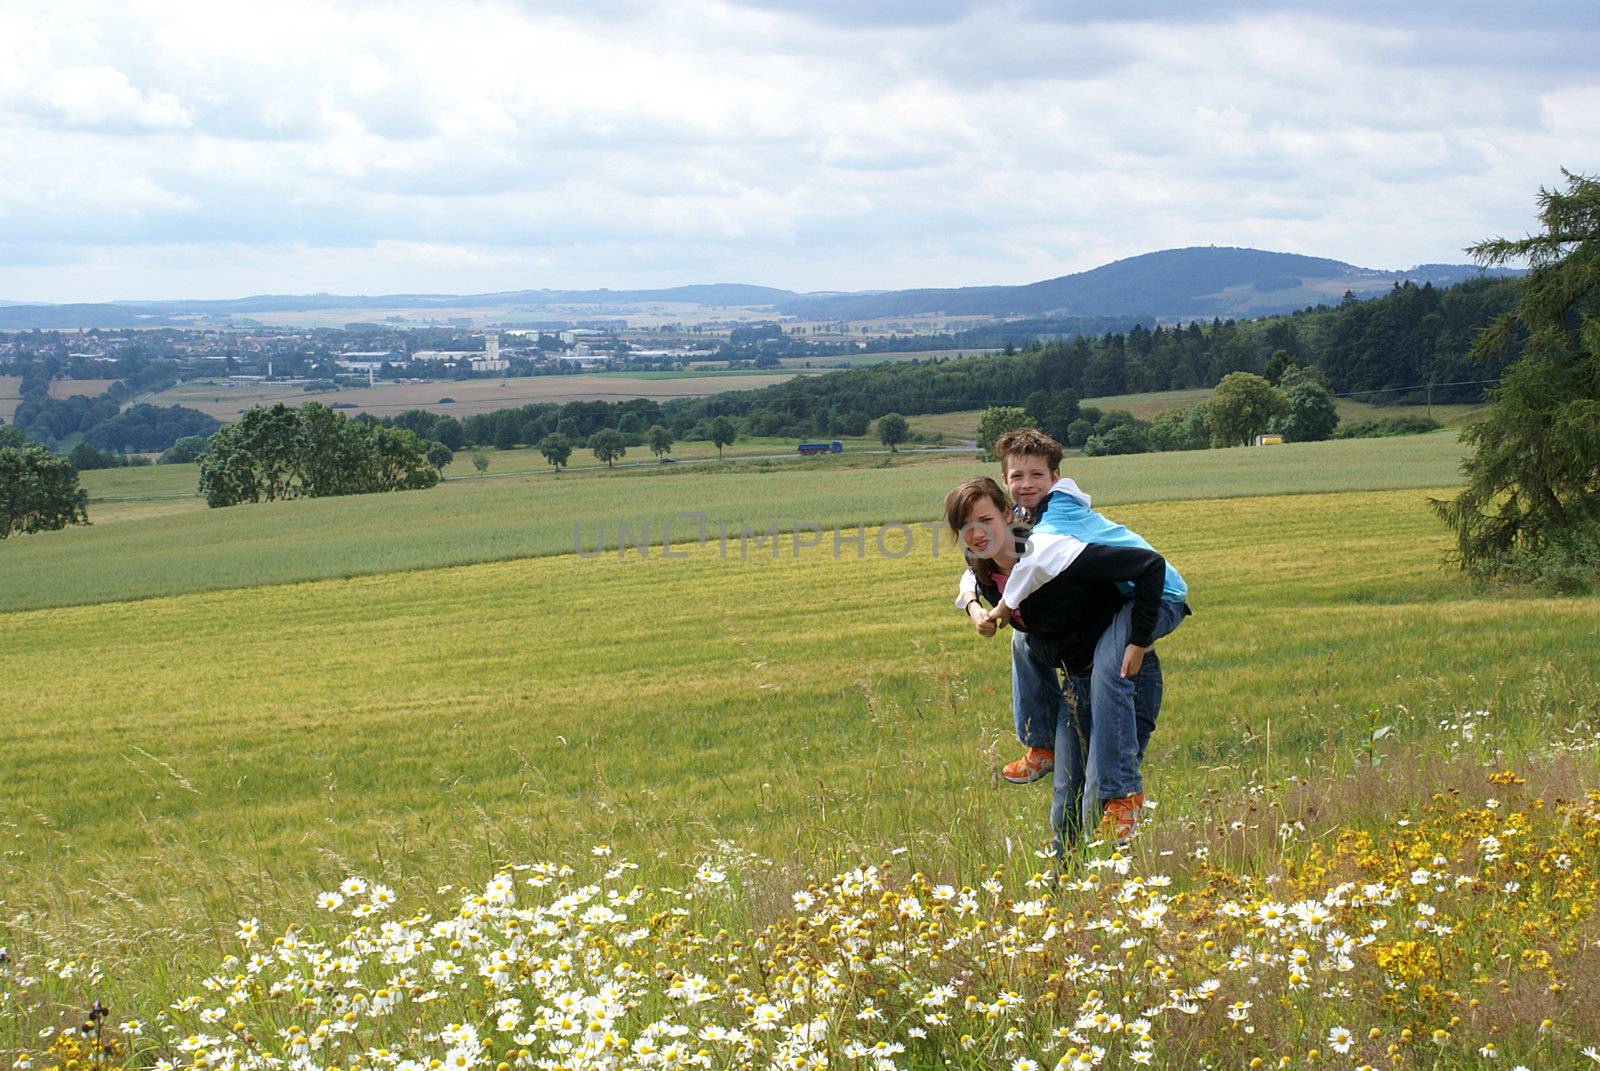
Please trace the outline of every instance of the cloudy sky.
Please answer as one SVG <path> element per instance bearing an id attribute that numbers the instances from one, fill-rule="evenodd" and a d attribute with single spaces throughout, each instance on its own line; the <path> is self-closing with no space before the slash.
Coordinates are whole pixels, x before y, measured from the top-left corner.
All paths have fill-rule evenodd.
<path id="1" fill-rule="evenodd" d="M 0 7 L 0 299 L 62 301 L 308 292 L 446 292 L 738 281 L 809 290 L 1031 282 L 1151 250 L 1197 244 L 1240 245 L 1324 255 L 1375 268 L 1461 260 L 1464 243 L 1532 228 L 1536 188 L 1560 181 L 1560 168 L 1600 172 L 1600 10 L 1593 0 L 1524 5 L 1466 0 L 1448 4 L 1323 0 L 1298 12 L 1286 6 L 1133 2 L 1107 21 L 1101 4 L 943 0 L 719 0 L 383 3 L 232 0 L 176 3 L 5 0 Z"/>

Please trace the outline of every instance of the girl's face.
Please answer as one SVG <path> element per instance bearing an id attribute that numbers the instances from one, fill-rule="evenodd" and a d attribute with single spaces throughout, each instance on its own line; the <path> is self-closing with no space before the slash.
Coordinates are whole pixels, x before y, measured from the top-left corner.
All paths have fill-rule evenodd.
<path id="1" fill-rule="evenodd" d="M 1008 515 L 993 502 L 986 498 L 979 500 L 969 509 L 961 531 L 963 542 L 972 553 L 980 557 L 992 558 L 1008 547 L 1011 539 Z"/>

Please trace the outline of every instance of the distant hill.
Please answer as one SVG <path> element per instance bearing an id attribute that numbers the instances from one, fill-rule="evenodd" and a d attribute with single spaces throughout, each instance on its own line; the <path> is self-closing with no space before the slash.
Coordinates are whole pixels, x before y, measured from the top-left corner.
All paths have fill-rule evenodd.
<path id="1" fill-rule="evenodd" d="M 239 314 L 325 309 L 472 308 L 501 305 L 544 306 L 571 304 L 605 304 L 676 303 L 719 306 L 769 305 L 780 299 L 796 297 L 795 292 L 748 284 L 692 284 L 673 288 L 646 290 L 528 290 L 462 295 L 414 294 L 362 295 L 352 296 L 321 293 L 306 295 L 260 295 L 235 299 L 134 302 L 115 302 L 116 307 L 133 308 L 156 315 Z"/>
<path id="2" fill-rule="evenodd" d="M 1193 247 L 1150 253 L 1118 261 L 1088 271 L 1026 285 L 909 290 L 830 296 L 803 295 L 778 305 L 781 312 L 809 319 L 859 319 L 927 314 L 1011 316 L 1145 316 L 1163 319 L 1260 316 L 1338 302 L 1347 289 L 1359 297 L 1375 297 L 1404 280 L 1445 285 L 1485 274 L 1521 274 L 1501 269 L 1486 273 L 1474 265 L 1427 264 L 1405 271 L 1383 271 L 1358 267 L 1335 260 L 1245 248 Z"/>
<path id="3" fill-rule="evenodd" d="M 1441 286 L 1482 275 L 1520 275 L 1504 268 L 1486 272 L 1472 265 L 1426 264 L 1401 272 L 1367 269 L 1324 258 L 1231 247 L 1197 247 L 1156 252 L 1117 261 L 1088 271 L 1025 285 L 803 294 L 775 288 L 733 283 L 701 284 L 650 290 L 525 290 L 466 295 L 415 294 L 361 295 L 262 295 L 222 300 L 134 301 L 62 305 L 0 303 L 0 329 L 153 326 L 193 326 L 193 318 L 224 319 L 261 313 L 329 310 L 510 308 L 526 311 L 562 306 L 690 305 L 765 308 L 806 319 L 843 320 L 925 315 L 1007 317 L 1115 317 L 1169 319 L 1252 317 L 1338 302 L 1347 290 L 1359 297 L 1375 297 L 1404 280 Z"/>

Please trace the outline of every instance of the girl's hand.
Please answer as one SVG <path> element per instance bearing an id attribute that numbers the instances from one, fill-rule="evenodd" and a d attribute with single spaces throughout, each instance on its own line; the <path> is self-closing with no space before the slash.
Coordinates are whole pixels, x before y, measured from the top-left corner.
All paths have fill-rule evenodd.
<path id="1" fill-rule="evenodd" d="M 968 604 L 969 618 L 972 622 L 978 635 L 991 638 L 996 632 L 996 625 L 990 618 L 988 614 L 976 599 Z"/>
<path id="2" fill-rule="evenodd" d="M 1000 627 L 1010 623 L 1010 609 L 1003 602 L 993 608 L 986 616 L 987 620 L 996 627 Z"/>

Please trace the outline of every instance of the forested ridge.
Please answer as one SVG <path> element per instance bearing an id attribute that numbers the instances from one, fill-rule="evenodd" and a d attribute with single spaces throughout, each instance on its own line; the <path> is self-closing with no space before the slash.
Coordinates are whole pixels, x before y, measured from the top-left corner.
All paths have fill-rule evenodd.
<path id="1" fill-rule="evenodd" d="M 1385 403 L 1478 401 L 1510 360 L 1471 361 L 1467 352 L 1478 331 L 1517 302 L 1517 279 L 1481 279 L 1446 288 L 1401 283 L 1384 297 L 1253 321 L 1214 320 L 1209 324 L 1145 327 L 1068 340 L 1036 341 L 983 357 L 913 359 L 796 378 L 774 386 L 660 403 L 645 399 L 535 404 L 471 416 L 459 423 L 460 441 L 508 447 L 536 443 L 557 431 L 580 445 L 601 428 L 615 428 L 639 441 L 650 426 L 660 424 L 678 439 L 707 439 L 717 417 L 734 419 L 742 434 L 799 437 L 866 434 L 872 420 L 889 413 L 916 415 L 1000 406 L 1026 406 L 1031 411 L 1072 411 L 1082 398 L 1215 386 L 1232 372 L 1269 373 L 1292 365 L 1320 370 L 1333 392 Z M 434 439 L 432 424 L 456 425 L 454 418 L 419 412 L 388 419 Z"/>
<path id="2" fill-rule="evenodd" d="M 1507 362 L 1474 363 L 1467 354 L 1477 332 L 1516 303 L 1519 283 L 1516 279 L 1483 279 L 1444 288 L 1404 283 L 1380 299 L 1344 303 L 1256 321 L 1213 320 L 1210 324 L 1147 328 L 1141 325 L 1091 338 L 1030 344 L 1020 351 L 992 356 L 885 364 L 796 379 L 769 388 L 667 402 L 661 410 L 680 433 L 721 414 L 745 419 L 752 434 L 843 434 L 884 413 L 918 414 L 1022 404 L 1036 391 L 1070 391 L 1082 398 L 1214 386 L 1231 372 L 1265 373 L 1276 360 L 1321 370 L 1335 394 L 1354 394 L 1381 403 L 1478 401 Z"/>

